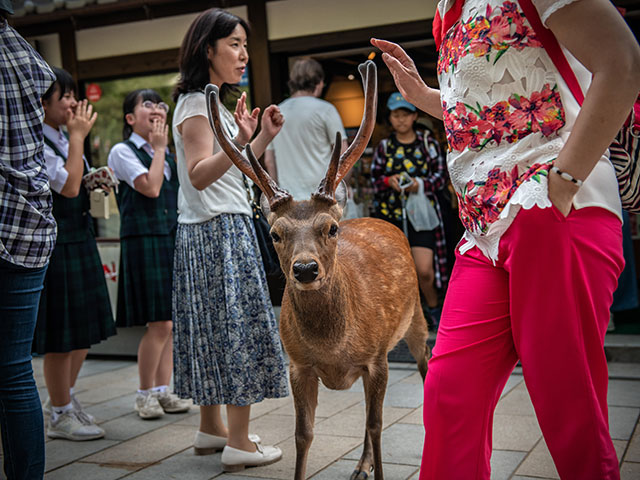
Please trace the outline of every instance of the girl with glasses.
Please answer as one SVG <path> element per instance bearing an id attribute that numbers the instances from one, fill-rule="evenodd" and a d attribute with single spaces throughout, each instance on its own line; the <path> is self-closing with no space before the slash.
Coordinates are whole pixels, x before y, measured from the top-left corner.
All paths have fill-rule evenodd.
<path id="1" fill-rule="evenodd" d="M 143 420 L 157 418 L 166 413 L 186 412 L 191 403 L 180 399 L 169 391 L 173 362 L 172 323 L 170 290 L 172 285 L 173 255 L 176 228 L 178 179 L 175 162 L 168 150 L 168 134 L 167 115 L 169 108 L 156 91 L 149 89 L 140 89 L 129 93 L 123 103 L 123 142 L 115 145 L 110 151 L 108 163 L 120 181 L 117 197 L 120 215 L 121 256 L 120 260 L 116 325 L 120 327 L 146 326 L 146 331 L 139 344 L 138 351 L 139 389 L 133 406 Z"/>

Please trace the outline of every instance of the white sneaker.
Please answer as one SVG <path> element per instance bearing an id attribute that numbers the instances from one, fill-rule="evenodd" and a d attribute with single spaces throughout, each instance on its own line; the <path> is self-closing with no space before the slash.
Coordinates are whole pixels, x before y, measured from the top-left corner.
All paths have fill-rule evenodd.
<path id="1" fill-rule="evenodd" d="M 50 420 L 48 425 L 47 432 L 48 437 L 53 438 L 62 438 L 74 441 L 82 441 L 98 439 L 104 437 L 105 433 L 103 429 L 96 425 L 86 425 L 79 419 L 75 410 L 71 410 L 57 416 L 56 421 Z"/>
<path id="2" fill-rule="evenodd" d="M 94 416 L 86 412 L 80 403 L 77 399 L 73 393 L 71 396 L 71 402 L 74 409 L 78 414 L 78 418 L 86 425 L 94 425 L 96 424 Z M 49 396 L 45 402 L 42 406 L 43 410 L 43 414 L 46 419 L 50 418 L 52 410 L 51 401 Z"/>
<path id="3" fill-rule="evenodd" d="M 165 413 L 178 413 L 187 412 L 190 408 L 192 404 L 191 400 L 185 399 L 181 399 L 176 395 L 167 391 L 157 394 L 157 399 L 160 405 Z"/>
<path id="4" fill-rule="evenodd" d="M 77 414 L 78 417 L 81 422 L 86 425 L 94 425 L 96 424 L 94 416 L 86 412 L 76 397 L 74 393 L 70 395 L 72 405 Z"/>
<path id="5" fill-rule="evenodd" d="M 164 413 L 163 409 L 158 401 L 157 397 L 153 392 L 146 395 L 138 393 L 135 400 L 135 404 L 134 408 L 142 419 L 152 419 L 161 417 Z"/>
<path id="6" fill-rule="evenodd" d="M 218 436 L 209 434 L 197 430 L 194 441 L 194 455 L 209 455 L 217 452 L 223 449 L 226 445 L 227 437 Z M 255 443 L 259 443 L 261 440 L 259 436 L 255 434 L 249 434 L 248 436 L 249 440 Z"/>
<path id="7" fill-rule="evenodd" d="M 221 459 L 223 471 L 228 472 L 236 472 L 241 471 L 248 467 L 262 466 L 271 464 L 279 461 L 282 457 L 282 452 L 279 447 L 271 446 L 263 446 L 259 443 L 255 443 L 257 449 L 254 453 L 225 446 L 223 450 Z"/>

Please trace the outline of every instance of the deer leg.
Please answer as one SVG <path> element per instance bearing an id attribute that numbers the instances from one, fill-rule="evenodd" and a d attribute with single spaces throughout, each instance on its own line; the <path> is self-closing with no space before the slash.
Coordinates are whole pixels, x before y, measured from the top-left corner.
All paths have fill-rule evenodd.
<path id="1" fill-rule="evenodd" d="M 419 298 L 410 325 L 406 333 L 404 338 L 413 357 L 416 361 L 421 375 L 424 382 L 428 367 L 427 361 L 430 355 L 430 349 L 426 343 L 428 336 L 428 328 L 422 310 Z"/>
<path id="2" fill-rule="evenodd" d="M 290 367 L 290 375 L 296 418 L 295 438 L 296 446 L 296 451 L 295 480 L 304 480 L 305 476 L 308 451 L 313 439 L 313 432 L 318 391 L 318 379 L 315 373 L 308 369 L 299 369 L 292 364 Z"/>
<path id="3" fill-rule="evenodd" d="M 383 404 L 388 378 L 388 367 L 386 355 L 370 366 L 363 376 L 363 382 L 365 390 L 366 404 L 366 432 L 363 453 L 356 469 L 351 476 L 351 480 L 363 480 L 367 479 L 373 467 L 376 480 L 383 480 L 381 444 Z"/>

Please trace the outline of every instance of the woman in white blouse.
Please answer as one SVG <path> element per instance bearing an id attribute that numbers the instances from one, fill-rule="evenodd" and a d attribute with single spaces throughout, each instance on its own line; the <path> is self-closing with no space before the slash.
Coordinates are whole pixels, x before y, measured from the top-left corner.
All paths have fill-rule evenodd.
<path id="1" fill-rule="evenodd" d="M 173 293 L 175 364 L 174 373 L 176 394 L 191 398 L 201 407 L 201 419 L 194 446 L 197 454 L 207 454 L 223 449 L 222 464 L 226 471 L 240 470 L 247 466 L 262 465 L 278 461 L 282 454 L 279 448 L 261 445 L 258 438 L 248 434 L 250 405 L 266 398 L 276 398 L 288 395 L 287 379 L 277 324 L 270 301 L 260 255 L 256 240 L 243 175 L 220 149 L 208 122 L 204 88 L 209 82 L 218 85 L 225 96 L 231 85 L 239 83 L 248 63 L 247 44 L 248 25 L 240 18 L 221 10 L 211 9 L 198 16 L 187 31 L 179 56 L 180 78 L 176 90 L 177 105 L 173 118 L 173 134 L 176 147 L 178 175 L 180 181 Z M 242 94 L 237 101 L 234 115 L 221 105 L 222 124 L 238 145 L 243 146 L 251 140 L 258 123 L 259 109 L 247 110 L 246 95 Z M 271 139 L 278 133 L 284 121 L 277 106 L 271 105 L 263 112 L 260 131 L 250 144 L 258 157 L 262 155 Z M 220 405 L 227 405 L 228 429 L 222 421 Z"/>

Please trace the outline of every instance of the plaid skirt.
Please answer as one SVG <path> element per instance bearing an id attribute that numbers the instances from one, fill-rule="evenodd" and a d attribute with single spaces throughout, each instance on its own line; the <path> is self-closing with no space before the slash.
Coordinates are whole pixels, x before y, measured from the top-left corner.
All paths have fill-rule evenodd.
<path id="1" fill-rule="evenodd" d="M 197 405 L 227 404 L 244 406 L 259 402 L 265 398 L 280 398 L 288 395 L 287 375 L 277 323 L 270 300 L 265 276 L 251 218 L 240 214 L 223 214 L 201 224 L 179 224 L 176 239 L 173 298 L 174 324 L 174 387 L 177 394 L 184 398 L 192 398 Z"/>
<path id="2" fill-rule="evenodd" d="M 175 231 L 169 235 L 158 235 L 127 237 L 121 239 L 121 248 L 118 286 L 116 326 L 121 327 L 142 326 L 150 322 L 172 320 L 171 297 L 175 235 Z"/>
<path id="3" fill-rule="evenodd" d="M 32 349 L 36 354 L 63 353 L 74 350 L 88 348 L 117 333 L 115 326 L 104 273 L 94 236 L 89 236 L 84 242 L 65 243 L 56 245 L 49 263 L 40 300 L 38 317 Z"/>

